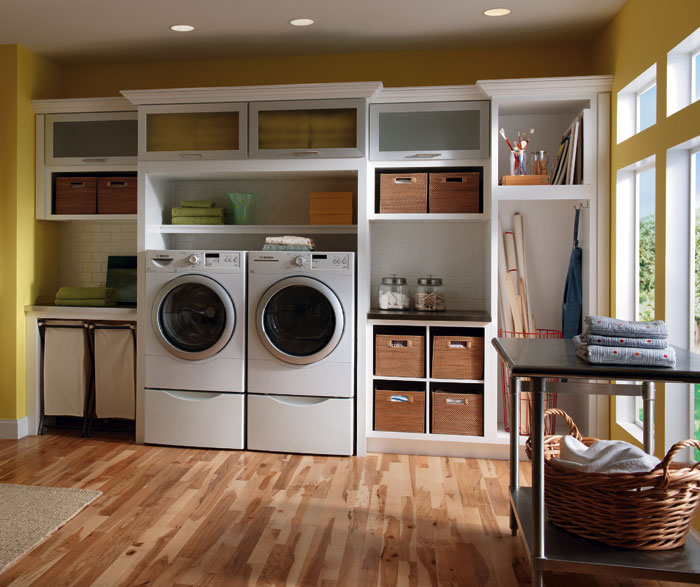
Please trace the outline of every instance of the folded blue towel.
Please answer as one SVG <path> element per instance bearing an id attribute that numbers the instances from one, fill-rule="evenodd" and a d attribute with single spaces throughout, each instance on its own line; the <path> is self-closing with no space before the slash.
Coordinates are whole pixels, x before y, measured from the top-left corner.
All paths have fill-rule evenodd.
<path id="1" fill-rule="evenodd" d="M 576 349 L 576 355 L 588 363 L 597 364 L 616 364 L 634 366 L 675 367 L 676 358 L 674 349 L 670 347 L 662 349 L 603 346 L 586 344 L 586 340 L 582 334 L 573 338 Z"/>
<path id="2" fill-rule="evenodd" d="M 648 348 L 663 349 L 668 347 L 668 342 L 666 338 L 651 338 L 619 337 L 607 336 L 591 334 L 584 332 L 582 337 L 587 344 L 592 345 L 639 348 Z"/>
<path id="3" fill-rule="evenodd" d="M 631 321 L 623 320 L 602 316 L 593 315 L 584 317 L 584 331 L 588 334 L 597 334 L 607 336 L 640 337 L 647 338 L 668 338 L 668 332 L 665 322 L 660 320 L 644 322 L 645 321 Z"/>

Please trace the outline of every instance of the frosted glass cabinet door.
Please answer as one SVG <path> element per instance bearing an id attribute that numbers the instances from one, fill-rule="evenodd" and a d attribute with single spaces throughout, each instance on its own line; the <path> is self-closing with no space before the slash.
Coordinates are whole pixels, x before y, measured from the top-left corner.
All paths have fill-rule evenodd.
<path id="1" fill-rule="evenodd" d="M 165 105 L 161 106 L 143 106 L 139 108 L 139 158 L 147 160 L 175 160 L 238 159 L 247 157 L 247 105 L 243 103 L 228 103 L 222 104 Z"/>
<path id="2" fill-rule="evenodd" d="M 308 100 L 273 102 L 259 102 L 250 104 L 251 127 L 250 131 L 251 143 L 250 156 L 258 158 L 289 158 L 362 157 L 365 152 L 365 113 L 366 107 L 364 99 L 331 99 L 327 100 Z"/>
<path id="3" fill-rule="evenodd" d="M 45 115 L 45 164 L 50 165 L 89 165 L 105 163 L 112 164 L 125 164 L 136 163 L 138 146 L 137 139 L 137 112 L 127 112 L 82 113 Z"/>
<path id="4" fill-rule="evenodd" d="M 484 159 L 489 157 L 489 140 L 488 135 L 489 113 L 489 101 L 466 101 L 460 102 L 416 103 L 408 104 L 370 104 L 370 160 L 434 159 Z"/>

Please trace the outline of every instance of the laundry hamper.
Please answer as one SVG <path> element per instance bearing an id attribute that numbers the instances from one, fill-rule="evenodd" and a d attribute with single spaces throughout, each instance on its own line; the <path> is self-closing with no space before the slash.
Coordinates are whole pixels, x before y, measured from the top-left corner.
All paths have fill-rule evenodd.
<path id="1" fill-rule="evenodd" d="M 693 465 L 672 462 L 674 456 L 681 450 L 688 447 L 700 448 L 700 440 L 684 440 L 673 445 L 661 463 L 650 472 L 603 474 L 568 470 L 558 465 L 561 435 L 546 435 L 544 441 L 545 504 L 549 520 L 559 527 L 585 538 L 596 540 L 615 547 L 637 550 L 669 550 L 683 545 L 700 501 L 700 462 Z M 597 438 L 582 438 L 574 422 L 563 410 L 554 408 L 545 411 L 545 415 L 561 416 L 569 426 L 570 434 L 589 447 Z M 532 435 L 525 444 L 528 457 L 532 455 Z"/>

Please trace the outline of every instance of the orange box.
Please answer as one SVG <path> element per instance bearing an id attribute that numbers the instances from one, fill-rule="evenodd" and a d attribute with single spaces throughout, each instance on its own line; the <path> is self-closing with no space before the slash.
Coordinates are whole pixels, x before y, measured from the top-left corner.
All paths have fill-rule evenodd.
<path id="1" fill-rule="evenodd" d="M 315 225 L 338 225 L 353 224 L 353 216 L 354 209 L 352 192 L 311 192 L 309 209 L 310 213 L 310 224 Z"/>
<path id="2" fill-rule="evenodd" d="M 502 185 L 548 185 L 551 183 L 551 179 L 550 175 L 505 175 L 502 179 Z"/>

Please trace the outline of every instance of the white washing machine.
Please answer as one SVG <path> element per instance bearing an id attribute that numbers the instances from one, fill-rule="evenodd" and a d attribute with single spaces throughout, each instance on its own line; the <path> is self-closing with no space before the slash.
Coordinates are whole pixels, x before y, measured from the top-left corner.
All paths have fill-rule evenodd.
<path id="1" fill-rule="evenodd" d="M 246 285 L 245 253 L 232 251 L 146 251 L 146 305 L 150 320 L 145 329 L 145 424 L 144 439 L 148 443 L 219 448 L 244 448 L 245 303 Z"/>
<path id="2" fill-rule="evenodd" d="M 248 253 L 248 399 L 247 444 L 248 449 L 319 454 L 351 455 L 354 450 L 355 340 L 355 286 L 353 253 L 337 253 L 264 251 Z"/>

